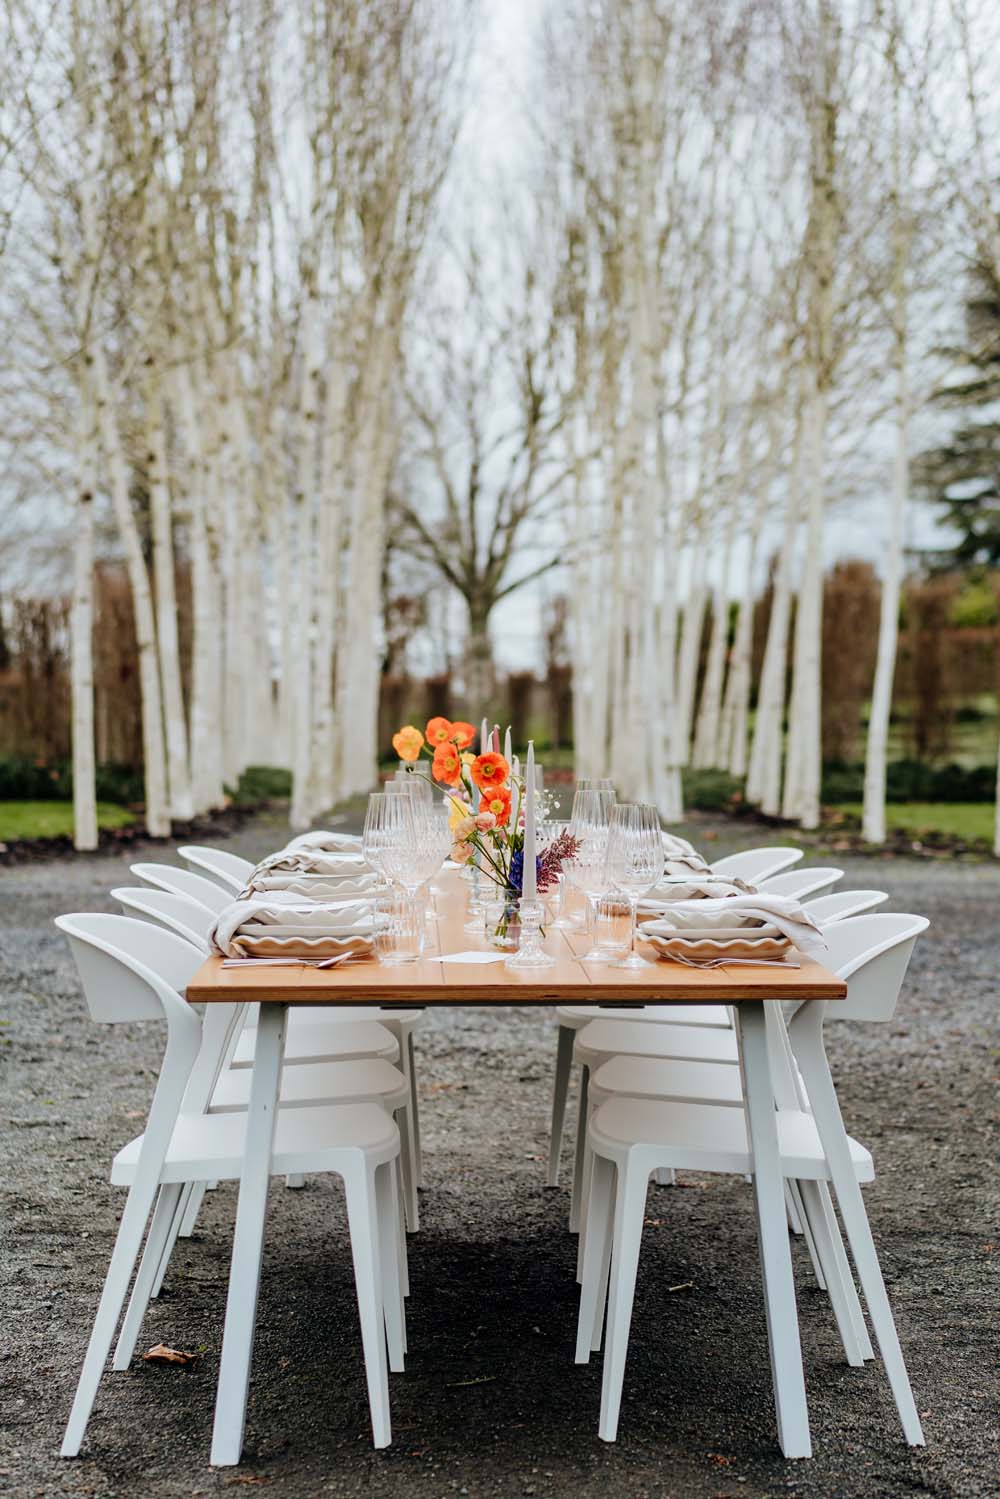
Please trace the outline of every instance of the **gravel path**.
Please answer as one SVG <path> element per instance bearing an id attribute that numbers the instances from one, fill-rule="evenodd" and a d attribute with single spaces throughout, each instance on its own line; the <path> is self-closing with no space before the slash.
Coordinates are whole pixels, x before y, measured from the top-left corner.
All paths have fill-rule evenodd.
<path id="1" fill-rule="evenodd" d="M 104 1377 L 82 1458 L 64 1463 L 56 1455 L 123 1199 L 106 1181 L 111 1154 L 144 1120 L 162 1044 L 158 1026 L 99 1028 L 88 1021 L 68 951 L 50 921 L 60 910 L 112 908 L 106 892 L 126 877 L 135 851 L 0 870 L 0 1191 L 0 1492 L 23 1496 L 191 1496 L 250 1486 L 281 1496 L 611 1495 L 719 1499 L 734 1496 L 1000 1495 L 997 1330 L 1000 1200 L 997 1187 L 999 870 L 995 865 L 840 857 L 848 883 L 889 889 L 892 909 L 925 912 L 933 925 L 918 948 L 895 1022 L 889 1027 L 830 1026 L 829 1047 L 848 1125 L 874 1151 L 879 1177 L 865 1193 L 929 1446 L 906 1449 L 881 1370 L 844 1365 L 825 1296 L 812 1285 L 803 1248 L 795 1248 L 815 1459 L 786 1465 L 776 1450 L 750 1196 L 744 1182 L 699 1177 L 650 1193 L 619 1442 L 607 1447 L 596 1436 L 601 1361 L 574 1367 L 574 1241 L 565 1230 L 566 1192 L 543 1186 L 553 1039 L 551 1016 L 502 1010 L 434 1013 L 419 1038 L 427 1161 L 421 1232 L 411 1240 L 408 1373 L 392 1378 L 394 1447 L 376 1454 L 370 1444 L 344 1216 L 333 1182 L 313 1178 L 304 1191 L 272 1191 L 244 1462 L 238 1470 L 210 1470 L 208 1455 L 235 1195 L 233 1186 L 210 1194 L 195 1238 L 180 1246 L 139 1341 L 200 1351 L 190 1371 L 135 1363 L 129 1373 Z M 226 845 L 254 857 L 283 841 L 273 816 L 252 823 Z M 705 821 L 689 832 L 721 854 L 755 836 Z"/>

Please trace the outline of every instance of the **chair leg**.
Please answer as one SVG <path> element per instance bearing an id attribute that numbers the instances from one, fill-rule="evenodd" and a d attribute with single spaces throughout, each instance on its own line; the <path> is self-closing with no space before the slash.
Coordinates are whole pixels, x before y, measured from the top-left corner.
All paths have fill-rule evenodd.
<path id="1" fill-rule="evenodd" d="M 410 1293 L 408 1267 L 408 1255 L 403 1207 L 404 1191 L 400 1155 L 394 1163 L 394 1174 L 396 1185 L 397 1212 L 396 1217 L 397 1252 L 401 1289 L 404 1297 L 408 1297 Z"/>
<path id="2" fill-rule="evenodd" d="M 76 1456 L 80 1450 L 99 1383 L 135 1265 L 158 1185 L 156 1181 L 146 1182 L 137 1180 L 129 1191 L 99 1303 L 73 1404 L 61 1447 L 61 1456 Z"/>
<path id="3" fill-rule="evenodd" d="M 574 1171 L 569 1220 L 570 1232 L 579 1231 L 583 1178 L 583 1170 L 587 1133 L 589 1078 L 589 1067 L 581 1066 L 576 1146 L 575 1147 Z"/>
<path id="4" fill-rule="evenodd" d="M 648 1182 L 648 1177 L 635 1169 L 634 1163 L 628 1160 L 618 1172 L 612 1253 L 608 1294 L 608 1317 L 602 1386 L 599 1435 L 603 1441 L 616 1441 L 620 1409 Z"/>
<path id="5" fill-rule="evenodd" d="M 804 1217 L 824 1274 L 824 1282 L 847 1361 L 853 1367 L 862 1367 L 864 1363 L 864 1352 L 857 1334 L 850 1304 L 850 1294 L 843 1278 L 841 1265 L 830 1237 L 829 1225 L 818 1197 L 815 1182 L 801 1181 L 800 1186 Z M 849 1281 L 853 1292 L 853 1280 Z M 839 1243 L 839 1230 L 836 1234 Z"/>
<path id="6" fill-rule="evenodd" d="M 396 1195 L 393 1162 L 376 1168 L 375 1181 L 377 1216 L 377 1228 L 383 1296 L 383 1310 L 389 1369 L 393 1372 L 403 1372 L 406 1342 L 405 1331 L 405 1313 L 401 1288 L 397 1228 L 398 1200 Z"/>
<path id="7" fill-rule="evenodd" d="M 374 1182 L 367 1168 L 360 1163 L 356 1172 L 345 1176 L 347 1207 L 374 1444 L 377 1449 L 388 1446 L 391 1440 L 385 1333 L 379 1255 L 377 1211 Z"/>
<path id="8" fill-rule="evenodd" d="M 186 1207 L 190 1202 L 186 1187 L 182 1192 L 181 1199 L 169 1225 L 167 1234 L 161 1249 L 150 1293 L 151 1300 L 159 1297 L 185 1214 Z"/>
<path id="9" fill-rule="evenodd" d="M 611 1250 L 612 1230 L 610 1214 L 612 1208 L 615 1171 L 614 1163 L 595 1153 L 592 1158 L 592 1176 L 587 1216 L 582 1231 L 584 1254 L 575 1361 L 580 1364 L 589 1362 L 591 1351 L 598 1351 L 600 1344 Z"/>
<path id="10" fill-rule="evenodd" d="M 401 1137 L 400 1165 L 403 1189 L 403 1201 L 405 1224 L 409 1232 L 413 1233 L 419 1231 L 419 1204 L 417 1191 L 416 1168 L 415 1160 L 410 1148 L 410 1142 L 413 1137 L 409 1125 L 410 1105 L 404 1105 L 395 1114 Z"/>
<path id="11" fill-rule="evenodd" d="M 184 1207 L 178 1231 L 177 1237 L 190 1238 L 194 1230 L 206 1188 L 206 1183 L 188 1183 L 183 1191 Z"/>
<path id="12" fill-rule="evenodd" d="M 840 1212 L 907 1443 L 916 1446 L 924 1445 L 924 1438 L 859 1185 L 856 1178 L 837 1097 L 822 1042 L 822 1006 L 815 1015 L 799 1014 L 795 1028 L 795 1049 L 803 1074 L 829 1169 Z"/>
<path id="13" fill-rule="evenodd" d="M 593 1153 L 590 1147 L 589 1132 L 589 1124 L 595 1110 L 590 1105 L 588 1100 L 587 1118 L 583 1156 L 581 1169 L 580 1198 L 578 1224 L 579 1228 L 577 1254 L 577 1282 L 582 1281 L 586 1231 L 588 1216 L 589 1195 L 591 1188 Z"/>
<path id="14" fill-rule="evenodd" d="M 793 1179 L 786 1178 L 784 1184 L 784 1190 L 786 1205 L 786 1214 L 790 1232 L 796 1236 L 803 1236 L 805 1230 L 797 1188 Z"/>
<path id="15" fill-rule="evenodd" d="M 816 1197 L 827 1225 L 833 1260 L 839 1267 L 841 1280 L 844 1286 L 851 1318 L 859 1348 L 864 1360 L 872 1360 L 875 1356 L 850 1263 L 847 1256 L 827 1181 L 815 1183 Z"/>
<path id="16" fill-rule="evenodd" d="M 412 1032 L 408 1035 L 406 1046 L 400 1050 L 405 1050 L 409 1063 L 409 1068 L 407 1076 L 410 1087 L 414 1157 L 415 1179 L 418 1187 L 424 1184 L 418 1091 L 418 1073 L 416 1061 L 414 1040 Z"/>
<path id="17" fill-rule="evenodd" d="M 176 1218 L 183 1214 L 183 1185 L 171 1184 L 160 1188 L 142 1257 L 115 1350 L 112 1367 L 119 1372 L 129 1368 L 155 1280 L 158 1274 L 165 1246 Z"/>
<path id="18" fill-rule="evenodd" d="M 564 1130 L 566 1105 L 572 1065 L 572 1056 L 575 1034 L 571 1027 L 559 1026 L 554 1080 L 547 1182 L 551 1187 L 558 1184 L 560 1154 Z"/>

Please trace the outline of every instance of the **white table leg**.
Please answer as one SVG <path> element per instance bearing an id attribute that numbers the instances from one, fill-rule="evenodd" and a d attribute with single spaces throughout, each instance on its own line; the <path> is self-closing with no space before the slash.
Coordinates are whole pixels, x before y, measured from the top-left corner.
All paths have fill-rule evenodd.
<path id="1" fill-rule="evenodd" d="M 210 1462 L 216 1466 L 235 1465 L 241 1454 L 262 1254 L 265 1216 L 285 1040 L 287 1006 L 272 1002 L 261 1004 L 246 1124 L 245 1150 L 236 1218 Z"/>
<path id="2" fill-rule="evenodd" d="M 811 1457 L 811 1446 L 785 1202 L 763 1002 L 753 1001 L 737 1006 L 747 1125 L 754 1164 L 754 1189 L 760 1258 L 779 1443 L 786 1458 Z"/>

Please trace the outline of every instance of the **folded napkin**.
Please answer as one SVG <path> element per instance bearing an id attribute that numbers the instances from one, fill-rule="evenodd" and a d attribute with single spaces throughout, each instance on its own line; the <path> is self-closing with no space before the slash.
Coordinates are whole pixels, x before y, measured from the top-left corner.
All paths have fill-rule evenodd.
<path id="1" fill-rule="evenodd" d="M 682 882 L 663 881 L 648 892 L 639 903 L 641 907 L 657 907 L 672 906 L 680 902 L 716 899 L 729 899 L 733 897 L 754 892 L 752 887 L 739 880 L 699 876 L 690 872 Z"/>
<path id="2" fill-rule="evenodd" d="M 324 852 L 360 852 L 361 844 L 361 835 L 334 832 L 329 830 L 314 830 L 297 836 L 286 845 L 286 850 L 312 849 Z"/>
<path id="3" fill-rule="evenodd" d="M 285 892 L 275 892 L 234 901 L 219 914 L 209 935 L 212 948 L 226 957 L 330 956 L 349 951 L 368 952 L 371 947 L 372 915 L 370 901 L 320 902 L 304 901 Z"/>
<path id="4" fill-rule="evenodd" d="M 686 870 L 705 871 L 708 867 L 707 860 L 686 840 L 678 836 L 665 832 L 661 832 L 668 873 L 681 873 Z"/>
<path id="5" fill-rule="evenodd" d="M 288 893 L 298 899 L 325 901 L 350 899 L 364 894 L 373 894 L 380 883 L 379 877 L 374 873 L 339 878 L 322 875 L 302 874 L 292 872 L 266 873 L 258 874 L 255 870 L 241 895 L 265 894 L 276 892 Z"/>
<path id="6" fill-rule="evenodd" d="M 248 887 L 252 888 L 256 879 L 260 877 L 283 875 L 319 875 L 336 880 L 350 878 L 355 880 L 364 875 L 373 873 L 371 867 L 360 853 L 330 852 L 308 848 L 278 850 L 260 862 L 252 872 L 248 880 Z"/>
<path id="7" fill-rule="evenodd" d="M 820 929 L 804 907 L 796 900 L 790 897 L 757 892 L 716 899 L 700 899 L 673 903 L 664 910 L 658 925 L 678 931 L 737 927 L 758 922 L 774 926 L 802 952 L 808 955 L 816 955 L 825 951 L 827 946 Z"/>

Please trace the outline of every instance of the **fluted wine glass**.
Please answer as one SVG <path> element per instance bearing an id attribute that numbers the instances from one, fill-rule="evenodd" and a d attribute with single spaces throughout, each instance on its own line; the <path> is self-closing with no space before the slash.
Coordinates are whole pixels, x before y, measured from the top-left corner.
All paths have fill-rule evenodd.
<path id="1" fill-rule="evenodd" d="M 606 891 L 604 882 L 608 834 L 615 793 L 611 790 L 583 789 L 575 793 L 568 830 L 578 843 L 577 852 L 564 868 L 571 883 L 586 895 L 590 917 L 590 928 L 593 944 L 581 961 L 607 962 L 607 954 L 597 948 L 595 913 L 597 900 Z"/>
<path id="2" fill-rule="evenodd" d="M 630 909 L 630 941 L 628 954 L 616 960 L 613 966 L 637 970 L 649 964 L 636 951 L 637 904 L 640 897 L 651 889 L 661 877 L 664 865 L 664 852 L 658 815 L 654 807 L 644 804 L 619 804 L 614 808 L 608 833 L 605 883 L 628 900 Z"/>

